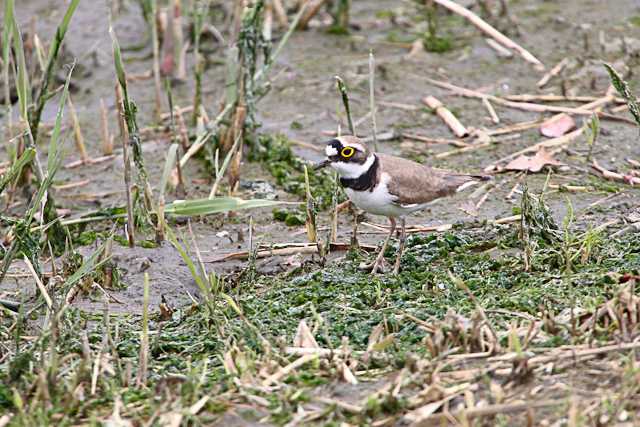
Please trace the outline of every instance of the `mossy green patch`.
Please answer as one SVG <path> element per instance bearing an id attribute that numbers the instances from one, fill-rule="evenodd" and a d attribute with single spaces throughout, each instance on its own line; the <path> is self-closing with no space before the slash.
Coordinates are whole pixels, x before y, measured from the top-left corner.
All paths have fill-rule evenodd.
<path id="1" fill-rule="evenodd" d="M 423 319 L 433 316 L 441 319 L 449 309 L 468 315 L 475 307 L 464 291 L 453 284 L 448 272 L 463 280 L 484 308 L 528 313 L 535 316 L 545 309 L 557 313 L 570 306 L 574 300 L 582 308 L 592 308 L 614 295 L 620 285 L 611 281 L 608 273 L 640 270 L 640 236 L 630 235 L 624 239 L 603 242 L 597 257 L 584 263 L 577 262 L 568 274 L 557 260 L 557 248 L 542 242 L 534 254 L 531 271 L 524 271 L 522 253 L 516 232 L 493 229 L 409 237 L 402 263 L 402 273 L 396 277 L 391 275 L 375 276 L 359 271 L 356 267 L 358 261 L 332 264 L 318 271 L 312 271 L 291 279 L 264 277 L 259 282 L 264 292 L 253 295 L 243 295 L 242 302 L 246 315 L 266 335 L 292 337 L 299 320 L 310 319 L 310 313 L 316 313 L 326 322 L 328 334 L 316 338 L 324 346 L 338 346 L 345 335 L 356 349 L 365 349 L 372 329 L 384 320 L 396 335 L 398 351 L 417 350 L 425 334 L 413 324 L 398 320 L 404 312 Z"/>
<path id="2" fill-rule="evenodd" d="M 249 160 L 261 162 L 266 170 L 275 178 L 276 184 L 280 186 L 287 192 L 305 198 L 305 186 L 304 167 L 309 168 L 309 181 L 312 194 L 319 209 L 327 209 L 331 204 L 335 186 L 335 181 L 332 173 L 328 170 L 313 171 L 311 164 L 296 156 L 291 149 L 291 144 L 284 135 L 259 135 L 249 156 Z"/>

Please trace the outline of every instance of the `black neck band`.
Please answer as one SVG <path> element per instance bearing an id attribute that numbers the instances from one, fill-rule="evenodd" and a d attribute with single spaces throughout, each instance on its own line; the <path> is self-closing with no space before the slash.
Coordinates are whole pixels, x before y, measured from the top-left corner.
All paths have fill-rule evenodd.
<path id="1" fill-rule="evenodd" d="M 371 165 L 368 170 L 356 178 L 340 178 L 340 182 L 343 187 L 351 189 L 355 191 L 373 191 L 377 183 L 376 181 L 379 164 L 378 158 L 374 155 L 374 161 Z"/>

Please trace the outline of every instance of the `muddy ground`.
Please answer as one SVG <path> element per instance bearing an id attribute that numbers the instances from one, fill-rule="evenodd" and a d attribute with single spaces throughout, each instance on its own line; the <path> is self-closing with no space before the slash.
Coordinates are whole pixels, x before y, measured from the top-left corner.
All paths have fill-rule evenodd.
<path id="1" fill-rule="evenodd" d="M 368 113 L 368 52 L 374 51 L 377 65 L 377 100 L 416 106 L 416 112 L 379 105 L 377 119 L 379 132 L 416 133 L 435 138 L 451 138 L 451 133 L 439 118 L 426 110 L 420 99 L 428 95 L 435 95 L 453 110 L 467 127 L 492 127 L 486 108 L 479 101 L 453 96 L 447 91 L 430 85 L 423 78 L 447 79 L 457 85 L 501 95 L 533 93 L 541 74 L 519 57 L 501 59 L 474 27 L 454 15 L 442 20 L 441 31 L 453 40 L 454 50 L 440 54 L 424 52 L 408 58 L 407 43 L 389 41 L 397 38 L 412 39 L 416 30 L 391 23 L 388 14 L 406 8 L 401 1 L 355 1 L 352 9 L 353 23 L 358 29 L 349 37 L 331 35 L 318 28 L 294 34 L 273 72 L 273 90 L 259 103 L 260 132 L 277 133 L 321 147 L 328 138 L 322 132 L 335 131 L 340 107 L 332 76 L 341 75 L 351 89 L 354 121 Z M 623 54 L 611 46 L 617 38 L 639 36 L 640 29 L 628 19 L 632 14 L 620 15 L 619 10 L 637 11 L 637 3 L 617 0 L 615 8 L 598 1 L 515 2 L 511 7 L 522 35 L 518 40 L 550 68 L 565 57 L 589 62 L 587 67 L 553 80 L 541 93 L 561 94 L 563 81 L 570 80 L 570 94 L 602 97 L 610 82 L 598 60 L 617 61 Z M 75 58 L 79 65 L 73 79 L 78 90 L 72 96 L 91 157 L 100 156 L 99 99 L 104 99 L 110 109 L 110 132 L 117 133 L 107 7 L 101 3 L 81 2 L 72 22 L 66 44 L 69 59 Z M 141 298 L 141 264 L 149 264 L 154 304 L 162 294 L 179 304 L 186 301 L 185 290 L 197 291 L 177 253 L 169 247 L 130 250 L 120 247 L 115 250 L 116 261 L 125 270 L 122 311 L 139 310 Z M 70 210 L 70 218 L 98 208 L 124 205 L 121 155 L 108 163 L 60 171 L 59 184 L 89 180 L 82 188 L 59 192 L 60 206 Z M 536 128 L 522 133 L 518 138 L 475 151 L 438 159 L 432 156 L 455 147 L 399 139 L 380 143 L 380 151 L 412 157 L 434 166 L 476 173 L 493 161 L 542 139 Z M 604 120 L 595 155 L 608 169 L 625 169 L 625 158 L 638 158 L 637 130 L 632 126 Z M 218 255 L 247 248 L 247 239 L 238 242 L 238 235 L 248 236 L 247 214 L 241 213 L 237 221 L 197 224 L 196 233 L 203 254 Z M 253 212 L 255 241 L 267 244 L 306 240 L 303 230 L 272 221 L 269 209 Z M 505 198 L 516 182 L 513 173 L 496 176 L 496 188 L 478 211 L 478 219 L 495 219 L 509 216 L 519 197 Z M 557 158 L 569 165 L 568 170 L 552 175 L 551 183 L 581 185 L 589 182 L 589 168 L 582 157 L 588 151 L 583 137 Z M 407 224 L 435 225 L 474 220 L 459 208 L 464 207 L 465 195 L 458 195 L 452 203 L 445 202 L 410 217 Z M 53 32 L 63 11 L 44 1 L 25 1 L 16 10 L 25 26 L 35 15 L 37 33 L 46 39 Z M 123 47 L 138 45 L 146 37 L 144 21 L 137 6 L 129 3 L 113 24 Z M 224 66 L 215 53 L 204 77 L 205 105 L 212 116 L 217 110 L 224 85 Z M 564 216 L 568 196 L 576 212 L 608 195 L 603 192 L 553 193 L 546 198 L 558 220 Z M 144 140 L 144 153 L 152 183 L 158 183 L 170 139 L 160 134 Z M 606 211 L 577 218 L 586 227 L 599 225 L 613 214 L 623 215 L 635 204 L 636 190 L 625 188 L 624 194 L 605 204 Z M 131 96 L 138 105 L 141 127 L 153 124 L 153 80 L 148 78 L 131 84 Z M 188 198 L 207 195 L 211 176 L 197 159 L 185 171 Z M 149 72 L 151 61 L 149 49 L 125 52 L 127 71 L 133 75 Z M 503 125 L 540 118 L 539 114 L 495 107 Z M 242 183 L 273 180 L 257 163 L 243 163 Z M 175 105 L 190 105 L 193 91 L 191 79 L 174 87 Z M 531 190 L 539 192 L 545 180 L 544 174 L 526 177 Z M 318 161 L 318 152 L 294 146 L 295 153 L 311 161 Z M 212 270 L 223 274 L 241 266 L 237 263 L 211 265 Z M 348 241 L 350 218 L 342 218 L 339 240 Z M 258 264 L 268 272 L 278 271 L 279 260 L 266 260 Z M 55 114 L 55 102 L 49 102 L 43 120 L 51 122 Z M 370 135 L 370 120 L 366 120 L 355 130 L 364 136 Z M 67 143 L 67 163 L 76 160 L 71 139 Z M 376 244 L 381 236 L 364 234 L 362 242 Z M 293 199 L 273 185 L 279 199 Z M 599 44 L 600 33 L 610 42 L 606 47 Z M 238 196 L 248 198 L 254 194 L 242 190 Z"/>
<path id="2" fill-rule="evenodd" d="M 358 120 L 368 112 L 368 53 L 375 52 L 379 134 L 407 132 L 437 138 L 453 138 L 448 128 L 420 102 L 429 94 L 441 100 L 470 128 L 492 128 L 540 118 L 540 114 L 494 106 L 502 123 L 494 125 L 480 100 L 462 98 L 427 83 L 427 77 L 498 95 L 534 93 L 603 96 L 611 83 L 600 61 L 617 63 L 626 56 L 617 42 L 622 37 L 640 39 L 640 4 L 633 0 L 511 1 L 509 11 L 518 22 L 519 36 L 503 21 L 511 36 L 542 60 L 549 69 L 565 57 L 582 64 L 553 79 L 542 91 L 535 88 L 542 74 L 517 55 L 507 59 L 499 57 L 476 28 L 457 16 L 443 14 L 439 30 L 453 41 L 453 49 L 444 53 L 420 52 L 409 57 L 408 45 L 418 27 L 402 24 L 415 19 L 410 2 L 383 0 L 355 0 L 351 12 L 353 28 L 350 36 L 329 35 L 319 24 L 309 30 L 294 33 L 272 72 L 272 90 L 258 105 L 259 132 L 270 134 L 281 133 L 291 139 L 320 147 L 339 123 L 346 128 L 333 77 L 339 74 L 349 86 L 354 118 Z M 586 161 L 586 137 L 581 136 L 555 156 L 567 166 L 524 177 L 512 172 L 495 175 L 495 187 L 473 217 L 463 211 L 468 195 L 462 194 L 409 217 L 408 224 L 433 225 L 500 219 L 511 215 L 520 203 L 521 186 L 512 191 L 518 181 L 537 194 L 545 183 L 589 186 L 590 191 L 564 192 L 549 190 L 546 199 L 556 220 L 561 223 L 570 203 L 576 213 L 576 228 L 584 230 L 617 218 L 622 221 L 610 229 L 611 234 L 622 228 L 623 219 L 637 209 L 640 193 L 630 186 L 597 178 Z M 91 157 L 100 156 L 99 99 L 104 99 L 110 111 L 110 131 L 116 133 L 113 72 L 107 10 L 104 2 L 82 1 L 73 19 L 65 42 L 68 58 L 78 61 L 72 96 Z M 115 243 L 113 260 L 121 270 L 124 289 L 112 290 L 111 312 L 140 313 L 142 302 L 142 275 L 147 271 L 151 280 L 151 307 L 157 307 L 163 295 L 173 307 L 181 307 L 198 297 L 198 290 L 184 262 L 170 244 L 164 242 L 161 247 L 129 249 Z M 254 219 L 253 242 L 268 245 L 307 240 L 303 226 L 290 227 L 274 220 L 270 209 L 238 213 L 233 219 L 209 218 L 193 222 L 195 236 L 205 260 L 249 248 L 249 215 Z M 467 172 L 479 172 L 494 161 L 543 139 L 536 128 L 521 132 L 519 137 L 440 159 L 435 155 L 456 148 L 446 144 L 432 144 L 401 138 L 380 142 L 380 151 L 410 157 L 431 165 Z M 56 192 L 59 208 L 68 209 L 71 218 L 95 209 L 124 205 L 121 155 L 110 162 L 59 171 L 58 184 L 89 180 L 85 186 Z M 626 158 L 640 159 L 637 127 L 623 122 L 602 120 L 601 133 L 593 154 L 606 169 L 624 172 L 629 168 Z M 126 7 L 113 23 L 123 49 L 128 74 L 141 75 L 151 69 L 151 47 L 133 51 L 125 48 L 145 40 L 145 25 L 138 6 L 125 1 Z M 55 1 L 24 0 L 17 7 L 18 18 L 26 27 L 33 16 L 39 36 L 48 41 L 63 13 Z M 204 79 L 205 105 L 209 116 L 216 116 L 224 90 L 223 48 L 214 45 Z M 267 195 L 294 202 L 300 200 L 282 190 L 259 163 L 243 162 L 239 198 L 263 197 L 265 192 L 250 190 L 255 182 L 267 182 Z M 159 181 L 170 140 L 166 134 L 146 134 L 143 149 L 152 185 Z M 184 171 L 188 199 L 207 196 L 212 178 L 201 159 L 192 159 Z M 141 127 L 153 125 L 153 80 L 147 78 L 131 82 L 131 97 L 137 102 Z M 257 260 L 257 273 L 273 275 L 296 270 L 307 257 L 291 256 Z M 1 295 L 14 296 L 20 289 L 35 295 L 23 266 L 16 262 L 2 286 Z M 247 267 L 245 261 L 206 263 L 209 270 L 232 278 Z M 173 88 L 174 104 L 190 106 L 194 87 L 191 79 Z M 80 297 L 73 305 L 91 311 L 103 309 L 102 295 Z M 294 153 L 311 162 L 321 159 L 317 151 L 293 144 Z M 350 237 L 350 217 L 340 217 L 339 240 L 347 243 Z M 382 235 L 365 226 L 360 242 L 377 245 Z M 639 51 L 627 55 L 632 76 L 636 76 Z M 49 102 L 44 117 L 45 123 L 54 120 L 56 102 Z M 68 137 L 66 163 L 77 159 L 72 139 Z M 370 135 L 370 122 L 366 119 L 356 130 L 363 136 Z M 385 102 L 412 105 L 413 110 L 390 107 Z M 321 214 L 320 227 L 326 232 L 328 213 Z M 339 252 L 329 261 L 348 264 Z M 99 243 L 78 249 L 88 255 Z M 629 79 L 633 89 L 638 92 L 637 78 Z M 1 147 L 0 161 L 6 159 L 6 146 Z M 369 217 L 370 222 L 385 223 L 383 218 Z M 184 223 L 177 228 L 186 234 Z M 620 192 L 612 198 L 611 188 Z M 188 67 L 193 69 L 190 53 Z M 103 226 L 89 225 L 104 231 Z"/>

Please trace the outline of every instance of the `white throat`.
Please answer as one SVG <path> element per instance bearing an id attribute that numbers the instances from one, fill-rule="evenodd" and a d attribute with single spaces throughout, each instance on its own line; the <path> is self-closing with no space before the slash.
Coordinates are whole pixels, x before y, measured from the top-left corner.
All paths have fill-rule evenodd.
<path id="1" fill-rule="evenodd" d="M 366 161 L 362 164 L 347 162 L 340 162 L 342 161 L 333 162 L 329 165 L 338 172 L 341 177 L 350 179 L 354 179 L 359 177 L 365 173 L 370 169 L 373 164 L 375 160 L 375 156 L 372 152 L 367 158 Z"/>

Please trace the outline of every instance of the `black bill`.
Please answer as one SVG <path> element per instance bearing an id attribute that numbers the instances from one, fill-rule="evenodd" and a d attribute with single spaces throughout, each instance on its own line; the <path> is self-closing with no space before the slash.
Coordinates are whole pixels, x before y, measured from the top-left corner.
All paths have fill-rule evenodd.
<path id="1" fill-rule="evenodd" d="M 314 170 L 318 170 L 323 168 L 330 164 L 330 160 L 326 159 L 325 159 L 314 166 Z"/>

